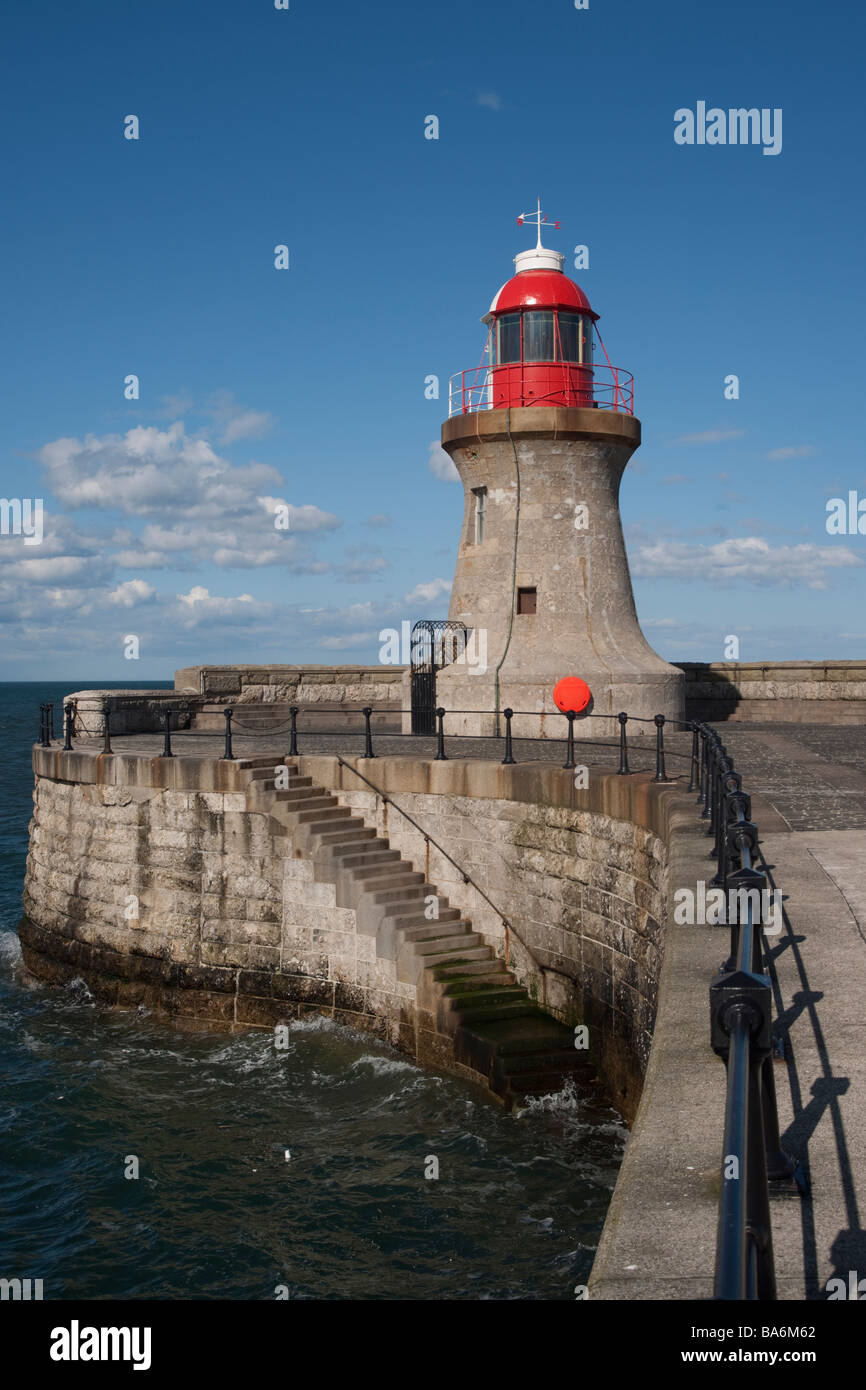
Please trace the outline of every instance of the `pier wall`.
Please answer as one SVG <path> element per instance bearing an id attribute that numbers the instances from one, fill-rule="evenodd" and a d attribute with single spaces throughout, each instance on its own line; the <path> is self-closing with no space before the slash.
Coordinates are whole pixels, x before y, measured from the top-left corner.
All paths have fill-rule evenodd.
<path id="1" fill-rule="evenodd" d="M 395 961 L 376 954 L 377 938 L 358 930 L 355 909 L 339 906 L 334 883 L 317 881 L 314 865 L 256 801 L 244 766 L 206 759 L 158 758 L 36 748 L 34 807 L 21 930 L 26 963 L 35 975 L 61 981 L 80 974 L 99 997 L 119 1006 L 150 1008 L 222 1026 L 270 1026 L 314 1010 L 374 1033 L 421 1059 L 449 1068 L 448 1050 L 412 984 L 399 978 Z M 356 764 L 375 777 L 386 798 L 367 789 L 332 757 L 299 758 L 300 771 L 359 813 L 458 908 L 543 1007 L 567 1023 L 588 1022 L 594 1059 L 623 1114 L 633 1114 L 649 1056 L 667 916 L 667 836 L 671 805 L 683 796 L 640 775 L 626 779 L 591 771 L 588 789 L 575 789 L 572 775 L 553 766 L 384 759 Z M 418 822 L 418 831 L 396 812 L 397 804 Z"/>

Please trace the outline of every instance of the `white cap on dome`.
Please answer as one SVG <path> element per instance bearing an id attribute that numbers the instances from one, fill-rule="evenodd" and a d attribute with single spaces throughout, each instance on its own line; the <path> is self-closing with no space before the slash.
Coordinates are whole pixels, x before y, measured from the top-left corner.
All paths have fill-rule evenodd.
<path id="1" fill-rule="evenodd" d="M 539 241 L 536 247 L 517 254 L 514 258 L 514 262 L 517 273 L 528 270 L 543 270 L 562 271 L 562 266 L 565 258 L 562 253 L 541 247 L 539 233 Z"/>

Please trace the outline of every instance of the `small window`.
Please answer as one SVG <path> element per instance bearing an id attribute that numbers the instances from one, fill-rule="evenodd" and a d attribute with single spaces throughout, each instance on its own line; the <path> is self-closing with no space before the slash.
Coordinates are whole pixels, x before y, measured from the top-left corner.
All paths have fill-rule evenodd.
<path id="1" fill-rule="evenodd" d="M 475 500 L 474 519 L 474 543 L 480 545 L 483 541 L 487 491 L 486 487 L 471 489 Z"/>
<path id="2" fill-rule="evenodd" d="M 497 363 L 519 363 L 521 358 L 520 347 L 520 314 L 508 314 L 500 318 L 497 322 L 498 348 L 496 356 Z"/>
<path id="3" fill-rule="evenodd" d="M 518 588 L 517 595 L 517 611 L 518 615 L 535 615 L 537 610 L 537 588 Z"/>

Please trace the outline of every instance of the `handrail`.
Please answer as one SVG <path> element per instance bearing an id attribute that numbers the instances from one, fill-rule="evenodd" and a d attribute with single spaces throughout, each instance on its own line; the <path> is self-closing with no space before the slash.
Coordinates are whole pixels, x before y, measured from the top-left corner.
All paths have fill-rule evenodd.
<path id="1" fill-rule="evenodd" d="M 588 397 L 586 404 L 620 413 L 634 414 L 634 379 L 630 372 L 611 363 L 581 364 L 551 360 L 546 362 L 484 364 L 453 374 L 449 380 L 449 418 L 459 415 L 495 409 L 494 394 L 497 373 L 508 374 L 508 392 L 511 405 L 535 406 L 547 403 L 563 404 L 562 397 L 571 393 Z M 538 396 L 539 371 L 553 369 L 561 374 L 559 384 L 552 384 L 547 396 Z M 516 390 L 519 400 L 513 399 Z"/>
<path id="2" fill-rule="evenodd" d="M 565 973 L 542 963 L 505 915 L 460 864 L 407 812 L 385 792 L 340 755 L 336 755 L 336 760 L 341 767 L 345 767 L 381 797 L 384 805 L 390 805 L 411 824 L 423 836 L 425 843 L 433 845 L 436 849 L 460 874 L 464 883 L 472 886 L 501 920 L 505 933 L 505 964 L 509 964 L 510 944 L 510 933 L 515 936 L 541 975 L 543 1003 L 546 1005 L 547 994 L 545 972 L 563 975 Z"/>
<path id="3" fill-rule="evenodd" d="M 769 975 L 763 968 L 763 906 L 768 903 L 766 874 L 754 868 L 758 848 L 758 828 L 751 819 L 751 802 L 717 732 L 704 722 L 694 726 L 701 741 L 699 803 L 703 803 L 701 818 L 710 821 L 706 833 L 715 837 L 713 852 L 719 866 L 712 883 L 723 888 L 731 930 L 731 955 L 710 986 L 711 1047 L 725 1062 L 727 1074 L 721 1189 L 719 1199 L 714 1298 L 721 1300 L 774 1300 L 776 1296 L 768 1182 L 798 1179 L 797 1167 L 781 1147 L 773 1070 L 771 1021 L 772 999 Z M 756 917 L 753 894 L 758 894 L 762 908 Z"/>

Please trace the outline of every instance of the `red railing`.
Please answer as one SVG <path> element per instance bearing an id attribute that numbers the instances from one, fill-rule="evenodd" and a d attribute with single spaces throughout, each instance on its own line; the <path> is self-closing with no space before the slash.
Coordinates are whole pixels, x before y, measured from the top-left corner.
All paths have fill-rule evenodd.
<path id="1" fill-rule="evenodd" d="M 573 404 L 634 415 L 634 386 L 632 373 L 611 364 L 594 363 L 591 368 L 560 362 L 544 363 L 502 364 L 492 367 L 482 365 L 454 374 L 449 381 L 449 417 L 500 407 L 497 372 L 507 373 L 507 400 L 511 406 L 533 406 Z M 539 377 L 546 371 L 552 388 L 546 394 L 538 392 Z"/>

